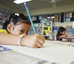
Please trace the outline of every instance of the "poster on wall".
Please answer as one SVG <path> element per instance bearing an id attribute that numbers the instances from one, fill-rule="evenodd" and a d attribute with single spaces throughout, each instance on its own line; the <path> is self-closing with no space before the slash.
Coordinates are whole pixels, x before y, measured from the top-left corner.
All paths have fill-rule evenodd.
<path id="1" fill-rule="evenodd" d="M 3 14 L 3 17 L 7 17 L 7 14 Z"/>
<path id="2" fill-rule="evenodd" d="M 54 18 L 59 18 L 59 16 L 58 15 L 54 15 Z"/>
<path id="3" fill-rule="evenodd" d="M 66 18 L 69 18 L 69 13 L 66 13 L 65 17 L 66 15 Z"/>
<path id="4" fill-rule="evenodd" d="M 34 21 L 34 17 L 32 17 L 32 21 Z"/>
<path id="5" fill-rule="evenodd" d="M 42 16 L 39 16 L 39 20 L 43 19 L 42 18 Z"/>
<path id="6" fill-rule="evenodd" d="M 72 17 L 72 13 L 71 12 L 69 13 L 65 13 L 65 22 L 70 22 Z"/>
<path id="7" fill-rule="evenodd" d="M 59 22 L 58 19 L 57 20 L 55 17 L 54 22 Z"/>
<path id="8" fill-rule="evenodd" d="M 1 18 L 2 17 L 2 13 L 0 13 Z"/>
<path id="9" fill-rule="evenodd" d="M 33 18 L 32 16 L 32 21 L 36 21 L 37 19 L 37 17 L 35 15 Z"/>
<path id="10" fill-rule="evenodd" d="M 3 24 L 7 19 L 7 14 L 4 13 L 3 16 Z"/>
<path id="11" fill-rule="evenodd" d="M 69 13 L 69 18 L 72 18 L 72 13 Z"/>
<path id="12" fill-rule="evenodd" d="M 66 18 L 66 22 L 70 22 L 70 18 Z"/>
<path id="13" fill-rule="evenodd" d="M 50 21 L 53 21 L 53 18 L 50 18 Z"/>

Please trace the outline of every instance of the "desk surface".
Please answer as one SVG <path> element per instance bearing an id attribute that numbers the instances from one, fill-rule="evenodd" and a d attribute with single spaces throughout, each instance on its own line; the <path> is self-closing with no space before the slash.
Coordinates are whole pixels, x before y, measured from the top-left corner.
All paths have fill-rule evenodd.
<path id="1" fill-rule="evenodd" d="M 39 59 L 26 55 L 19 53 L 13 50 L 7 50 L 0 52 L 0 64 L 52 64 L 50 62 L 43 60 Z M 2 50 L 1 47 L 0 50 Z M 5 48 L 4 46 L 3 48 Z"/>
<path id="2" fill-rule="evenodd" d="M 61 38 L 64 39 L 74 39 L 74 37 L 63 37 L 65 38 Z"/>
<path id="3" fill-rule="evenodd" d="M 0 56 L 1 60 L 0 58 L 0 64 L 6 64 L 4 63 L 9 64 L 53 64 L 54 61 L 56 64 L 72 64 L 73 61 L 74 63 L 74 46 L 71 45 L 74 45 L 73 43 L 64 42 L 58 41 L 46 41 L 46 45 L 45 43 L 44 46 L 41 48 L 29 48 L 25 47 L 13 46 L 7 45 L 3 45 L 1 46 L 9 48 L 5 50 L 7 51 L 4 51 L 0 52 Z M 8 50 L 11 49 L 13 50 Z M 45 60 L 47 61 L 44 61 Z"/>

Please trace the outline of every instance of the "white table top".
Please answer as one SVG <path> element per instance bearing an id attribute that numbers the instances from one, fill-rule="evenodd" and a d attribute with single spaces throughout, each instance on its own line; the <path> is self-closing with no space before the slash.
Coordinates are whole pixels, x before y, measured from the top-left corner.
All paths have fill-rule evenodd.
<path id="1" fill-rule="evenodd" d="M 7 47 L 16 51 L 22 54 L 30 56 L 36 58 L 43 60 L 45 60 L 51 63 L 54 62 L 57 64 L 72 64 L 70 63 L 74 62 L 74 47 L 71 45 L 74 45 L 73 43 L 64 42 L 58 41 L 47 41 L 46 39 L 45 43 L 46 42 L 42 48 L 30 48 L 26 47 L 12 46 L 8 45 L 4 45 L 2 46 Z"/>

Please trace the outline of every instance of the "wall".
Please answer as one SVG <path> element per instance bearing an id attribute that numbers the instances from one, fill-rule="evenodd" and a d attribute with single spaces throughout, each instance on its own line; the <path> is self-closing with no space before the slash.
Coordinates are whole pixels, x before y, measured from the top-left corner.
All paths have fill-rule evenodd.
<path id="1" fill-rule="evenodd" d="M 17 12 L 17 11 L 21 13 L 21 11 L 20 10 L 16 10 L 5 7 L 0 5 L 0 9 L 1 8 L 8 10 L 12 12 Z"/>
<path id="2" fill-rule="evenodd" d="M 43 9 L 33 10 L 29 11 L 31 15 L 35 15 L 46 14 L 50 14 L 63 12 L 67 12 L 74 11 L 74 4 L 71 5 L 61 6 L 54 8 L 47 8 Z M 54 26 L 65 26 L 63 27 L 68 26 L 72 26 L 72 22 L 67 22 L 63 23 L 55 23 Z M 26 15 L 28 14 L 26 12 L 22 12 Z"/>
<path id="3" fill-rule="evenodd" d="M 74 4 L 71 5 L 61 6 L 54 8 L 47 8 L 43 9 L 31 10 L 30 13 L 31 15 L 35 15 L 46 14 L 58 13 L 63 12 L 74 11 Z M 26 15 L 28 14 L 26 12 L 22 12 Z"/>
<path id="4" fill-rule="evenodd" d="M 65 27 L 68 26 L 72 26 L 72 22 L 66 22 L 62 23 L 54 23 L 54 26 L 61 26 Z"/>

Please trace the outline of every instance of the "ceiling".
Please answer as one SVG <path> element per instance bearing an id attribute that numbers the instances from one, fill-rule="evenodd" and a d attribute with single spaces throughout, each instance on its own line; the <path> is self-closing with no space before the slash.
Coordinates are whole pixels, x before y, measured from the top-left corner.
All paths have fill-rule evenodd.
<path id="1" fill-rule="evenodd" d="M 27 2 L 27 7 L 28 5 L 29 10 L 33 10 L 47 8 L 53 8 L 53 7 L 50 1 L 42 0 L 33 0 L 29 2 Z M 25 8 L 23 3 L 18 5 L 13 2 L 15 0 L 0 0 L 0 6 L 6 8 L 10 9 L 11 11 L 14 10 L 16 12 L 20 11 L 23 12 L 25 11 Z M 62 6 L 74 4 L 74 0 L 64 0 L 56 2 L 56 6 L 59 7 L 57 6 Z"/>

